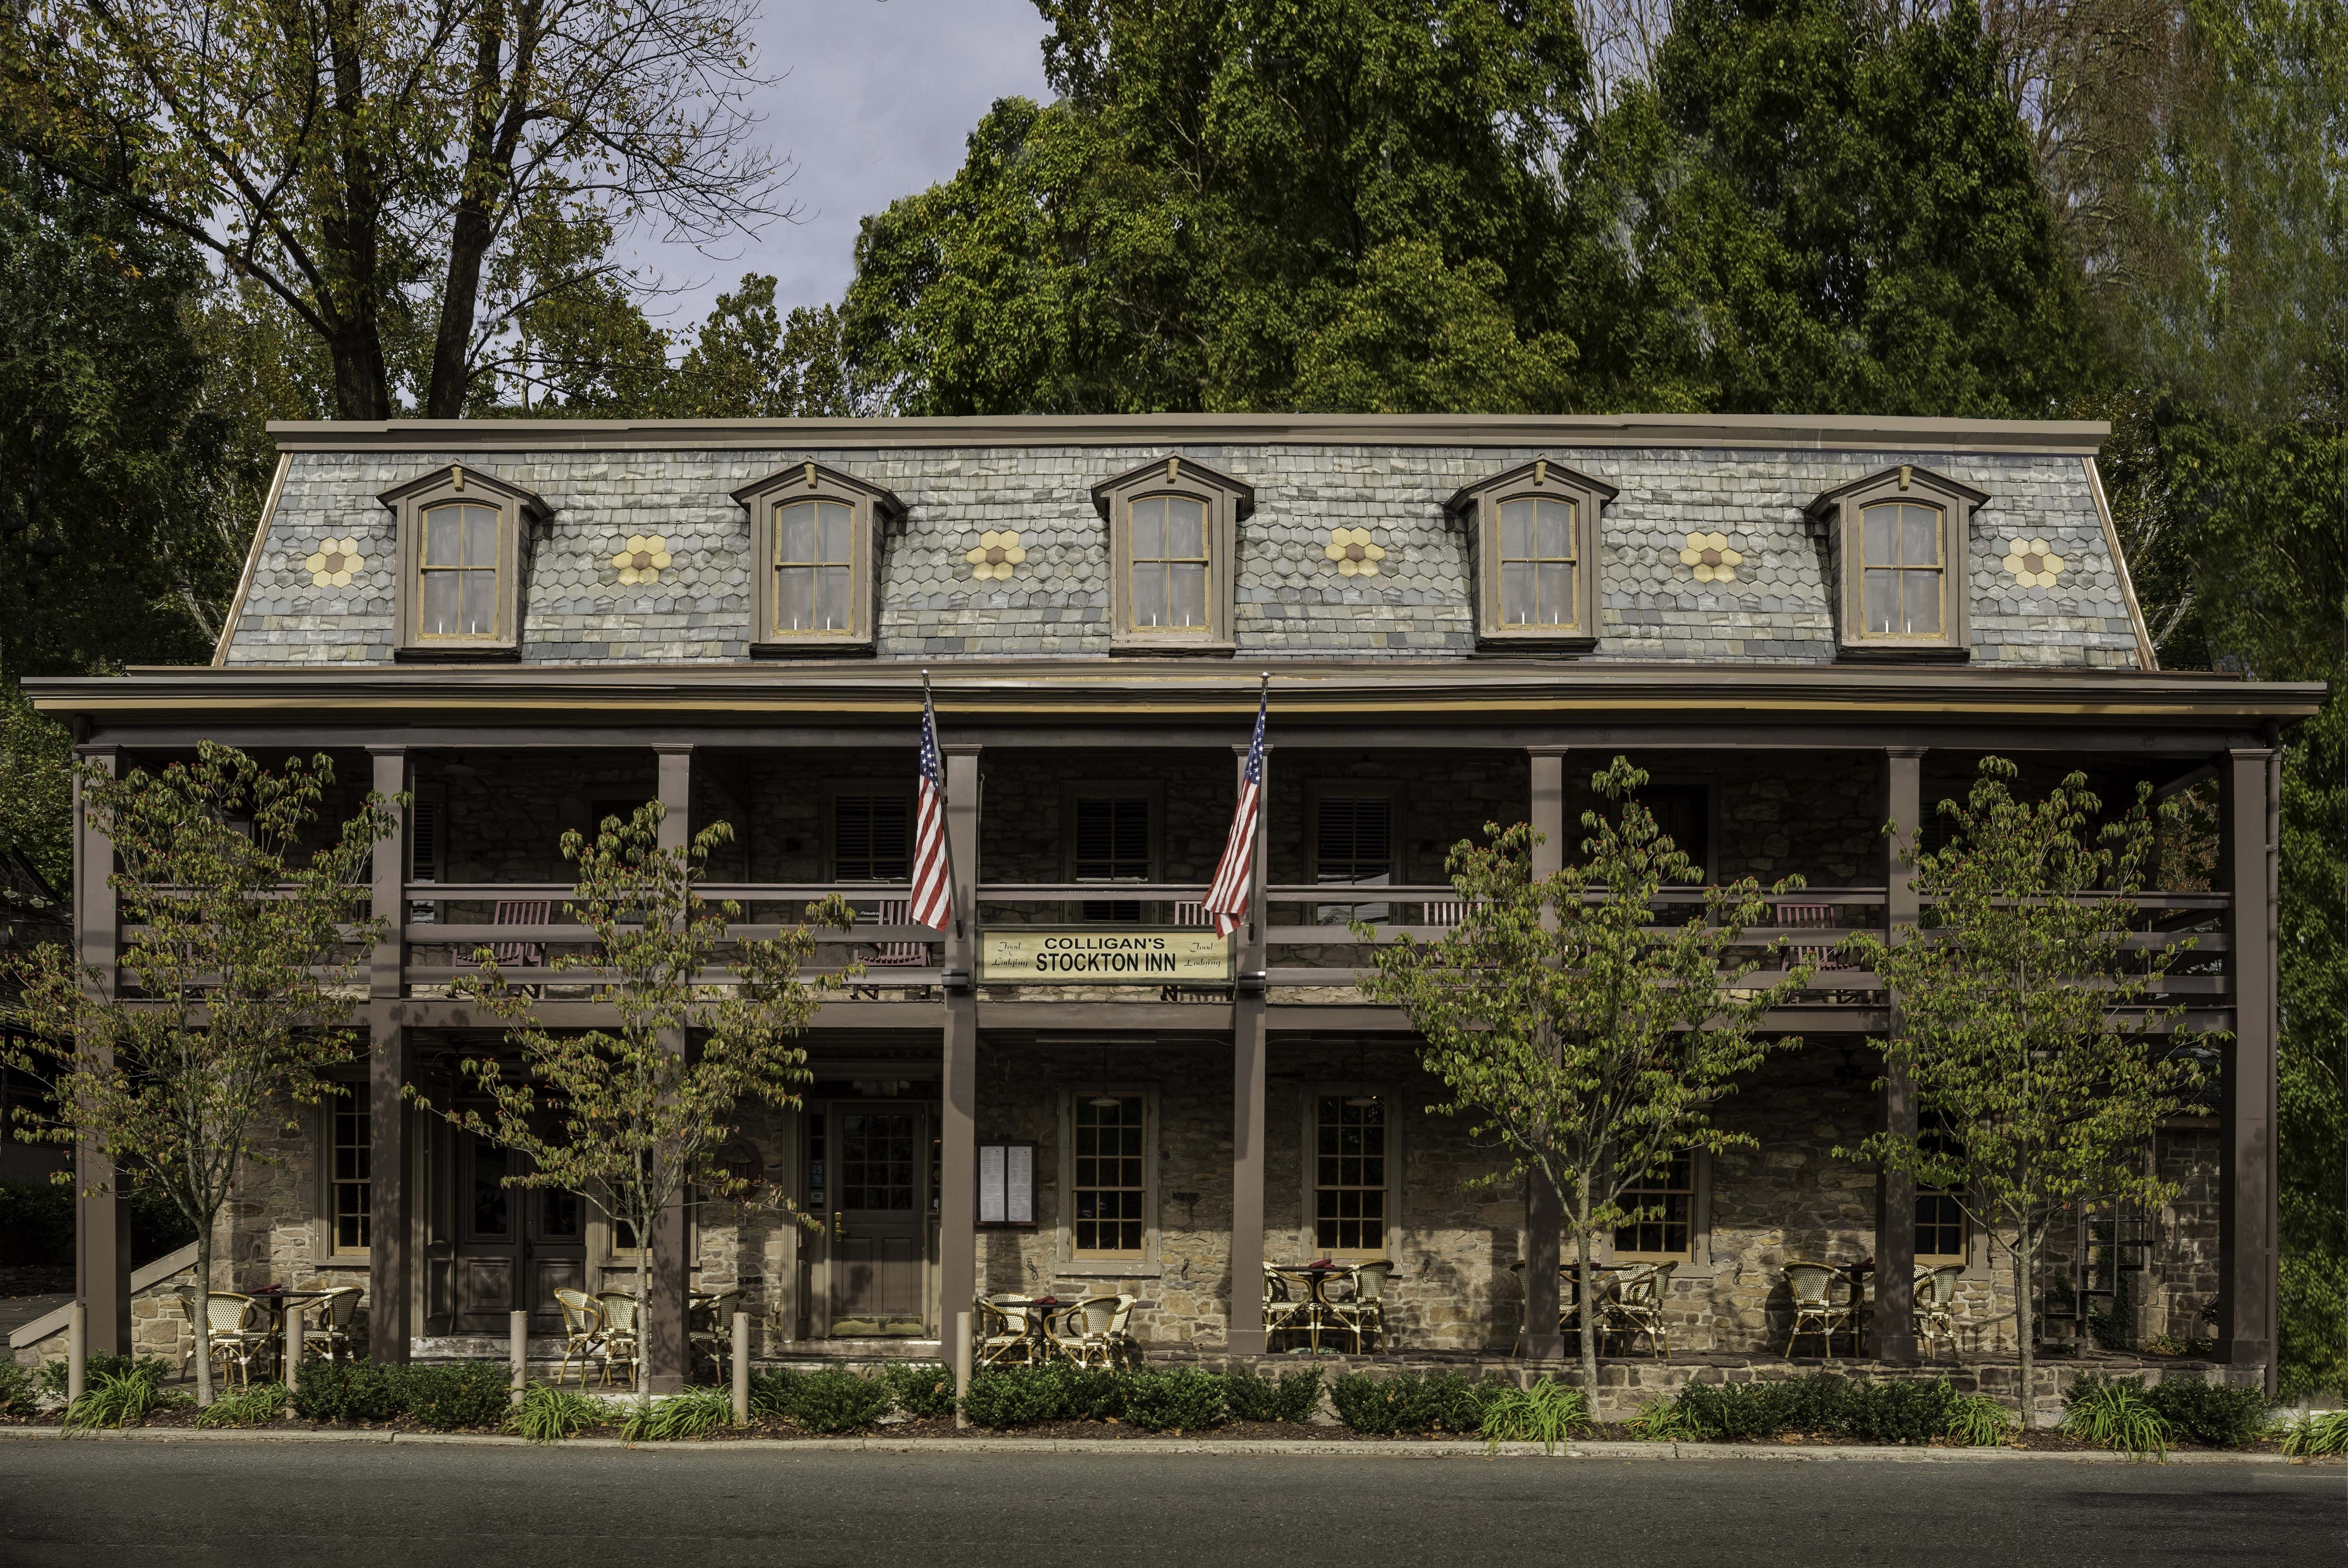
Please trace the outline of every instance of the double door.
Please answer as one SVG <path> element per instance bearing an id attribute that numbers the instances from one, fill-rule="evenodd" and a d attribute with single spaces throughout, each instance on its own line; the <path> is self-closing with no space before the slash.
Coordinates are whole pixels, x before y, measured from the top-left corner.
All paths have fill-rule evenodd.
<path id="1" fill-rule="evenodd" d="M 833 1165 L 827 1225 L 829 1334 L 837 1337 L 921 1337 L 925 1331 L 925 1246 L 931 1202 L 929 1115 L 920 1105 L 849 1103 L 828 1107 L 826 1140 Z"/>
<path id="2" fill-rule="evenodd" d="M 558 1288 L 583 1288 L 586 1268 L 585 1204 L 575 1194 L 558 1190 L 507 1186 L 503 1179 L 520 1168 L 520 1154 L 462 1133 L 458 1153 L 456 1243 L 454 1263 L 454 1331 L 501 1335 L 509 1330 L 511 1311 L 529 1310 L 533 1334 L 559 1333 L 561 1316 L 553 1294 Z"/>

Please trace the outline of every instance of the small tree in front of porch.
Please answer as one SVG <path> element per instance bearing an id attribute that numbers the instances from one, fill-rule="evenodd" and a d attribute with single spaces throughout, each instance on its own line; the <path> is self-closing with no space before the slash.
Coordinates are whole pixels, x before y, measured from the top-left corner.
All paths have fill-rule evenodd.
<path id="1" fill-rule="evenodd" d="M 558 1030 L 541 1023 L 533 999 L 506 983 L 489 950 L 478 954 L 483 968 L 458 989 L 510 1024 L 506 1039 L 521 1059 L 516 1074 L 489 1056 L 460 1063 L 487 1108 L 453 1104 L 438 1112 L 463 1130 L 523 1155 L 526 1165 L 507 1185 L 574 1192 L 634 1243 L 639 1399 L 649 1401 L 649 1373 L 643 1349 L 652 1237 L 659 1216 L 694 1194 L 707 1201 L 747 1197 L 751 1183 L 720 1161 L 747 1102 L 788 1110 L 807 1076 L 801 1036 L 823 997 L 855 970 L 805 980 L 799 970 L 818 945 L 812 926 L 847 928 L 855 916 L 837 895 L 807 909 L 808 924 L 758 940 L 729 938 L 739 906 L 704 898 L 697 889 L 711 851 L 732 836 L 727 824 L 711 824 L 685 848 L 659 847 L 660 802 L 639 806 L 628 821 L 606 817 L 594 839 L 567 832 L 561 852 L 577 866 L 575 888 L 564 912 L 592 934 L 592 946 L 555 957 L 553 969 L 592 971 L 598 998 L 618 1015 L 615 1029 Z M 730 952 L 721 979 L 712 968 Z"/>
<path id="2" fill-rule="evenodd" d="M 1437 1112 L 1469 1117 L 1471 1136 L 1494 1138 L 1509 1163 L 1486 1181 L 1494 1185 L 1525 1177 L 1549 1181 L 1562 1199 L 1580 1278 L 1581 1363 L 1585 1385 L 1596 1398 L 1598 1317 L 1591 1245 L 1600 1234 L 1651 1214 L 1624 1199 L 1684 1151 L 1752 1145 L 1752 1137 L 1715 1126 L 1709 1112 L 1772 1048 L 1795 1042 L 1761 1037 L 1762 1016 L 1807 982 L 1806 969 L 1771 970 L 1766 983 L 1754 983 L 1766 958 L 1736 959 L 1747 927 L 1772 923 L 1771 905 L 1754 878 L 1705 889 L 1700 909 L 1684 921 L 1655 912 L 1659 892 L 1702 882 L 1702 874 L 1636 797 L 1649 776 L 1619 756 L 1591 782 L 1612 811 L 1584 814 L 1583 862 L 1536 878 L 1529 866 L 1539 835 L 1528 825 L 1489 828 L 1489 845 L 1457 844 L 1447 866 L 1465 910 L 1457 926 L 1430 943 L 1405 938 L 1380 950 L 1362 989 L 1374 999 L 1400 1006 L 1425 1040 L 1423 1063 L 1449 1091 Z"/>
<path id="3" fill-rule="evenodd" d="M 61 947 L 42 947 L 15 968 L 27 1035 L 7 1041 L 5 1060 L 46 1084 L 47 1105 L 16 1108 L 21 1139 L 91 1147 L 123 1179 L 167 1195 L 197 1237 L 192 1317 L 198 1403 L 212 1400 L 208 1307 L 217 1222 L 248 1162 L 267 1159 L 254 1137 L 337 1091 L 323 1073 L 352 1054 L 353 1032 L 345 1027 L 378 924 L 366 917 L 373 846 L 392 827 L 387 803 L 374 794 L 330 843 L 304 847 L 333 773 L 324 754 L 271 774 L 236 749 L 204 743 L 195 763 L 121 776 L 85 766 L 79 780 L 90 822 L 112 845 L 119 867 L 110 876 L 126 936 L 117 977 L 77 966 Z"/>
<path id="4" fill-rule="evenodd" d="M 2143 1168 L 2143 1149 L 2159 1121 L 2186 1108 L 2203 1071 L 2188 1048 L 2208 1040 L 2176 1028 L 2182 1009 L 2148 1006 L 2154 986 L 2191 942 L 2139 951 L 2129 943 L 2156 829 L 2147 785 L 2127 815 L 2096 827 L 2103 805 L 2075 772 L 2036 802 L 2014 794 L 2015 764 L 1984 757 L 1966 801 L 1940 803 L 1952 830 L 1944 847 L 1913 852 L 1910 863 L 1926 920 L 1884 938 L 1861 933 L 1846 948 L 1897 995 L 1896 1022 L 1885 1048 L 1887 1065 L 1911 1073 L 1924 1132 L 1876 1134 L 1852 1153 L 1952 1194 L 1972 1224 L 2007 1248 L 2013 1272 L 2023 1411 L 2027 1419 L 2037 1331 L 2030 1284 L 2050 1220 L 2066 1205 L 2097 1197 L 2157 1206 L 2178 1191 Z"/>

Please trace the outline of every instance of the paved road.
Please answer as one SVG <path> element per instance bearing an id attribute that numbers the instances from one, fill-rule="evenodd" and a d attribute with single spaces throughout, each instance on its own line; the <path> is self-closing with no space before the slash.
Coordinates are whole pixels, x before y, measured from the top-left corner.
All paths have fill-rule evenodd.
<path id="1" fill-rule="evenodd" d="M 11 1568 L 74 1564 L 443 1564 L 840 1568 L 1094 1568 L 1193 1563 L 1323 1568 L 1456 1564 L 1850 1568 L 1961 1564 L 1965 1568 L 2142 1568 L 2168 1563 L 2338 1564 L 2348 1560 L 2348 1472 L 2337 1468 L 1602 1461 L 1081 1456 L 809 1454 L 0 1441 L 0 1563 Z"/>

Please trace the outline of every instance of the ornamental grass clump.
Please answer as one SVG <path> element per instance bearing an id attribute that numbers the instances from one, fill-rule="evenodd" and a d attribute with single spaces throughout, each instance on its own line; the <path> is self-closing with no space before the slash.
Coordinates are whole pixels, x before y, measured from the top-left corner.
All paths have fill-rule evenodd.
<path id="1" fill-rule="evenodd" d="M 700 1438 L 733 1422 L 733 1406 L 728 1389 L 696 1386 L 653 1402 L 648 1409 L 641 1399 L 631 1406 L 620 1433 L 624 1441 L 676 1440 Z"/>
<path id="2" fill-rule="evenodd" d="M 1571 1438 L 1588 1430 L 1591 1424 L 1586 1396 L 1581 1389 L 1565 1387 L 1546 1376 L 1522 1388 L 1505 1388 L 1484 1406 L 1481 1433 L 1495 1454 L 1502 1441 L 1540 1441 L 1547 1454 Z"/>
<path id="3" fill-rule="evenodd" d="M 2168 1421 L 2152 1406 L 2142 1385 L 2134 1380 L 2083 1372 L 2077 1374 L 2065 1396 L 2065 1409 L 2060 1429 L 2065 1435 L 2136 1457 L 2165 1458 L 2171 1434 Z"/>
<path id="4" fill-rule="evenodd" d="M 1302 1368 L 1284 1373 L 1276 1379 L 1264 1378 L 1252 1368 L 1243 1364 L 1231 1368 L 1225 1375 L 1224 1399 L 1229 1416 L 1234 1420 L 1272 1421 L 1303 1424 L 1309 1422 L 1319 1407 L 1324 1377 L 1320 1368 Z"/>
<path id="5" fill-rule="evenodd" d="M 2282 1452 L 2295 1458 L 2332 1457 L 2348 1454 L 2348 1409 L 2306 1412 L 2289 1423 L 2282 1436 Z"/>
<path id="6" fill-rule="evenodd" d="M 535 1443 L 545 1443 L 571 1437 L 586 1428 L 601 1425 L 609 1419 L 612 1412 L 605 1402 L 583 1391 L 532 1381 L 525 1387 L 521 1399 L 510 1409 L 506 1422 L 508 1430 Z"/>
<path id="7" fill-rule="evenodd" d="M 1675 1396 L 1657 1396 L 1643 1401 L 1638 1410 L 1625 1425 L 1632 1437 L 1636 1440 L 1668 1442 L 1703 1440 L 1707 1435 L 1694 1414 L 1683 1399 Z"/>
<path id="8" fill-rule="evenodd" d="M 1952 1446 L 1990 1447 L 2007 1444 L 2021 1426 L 2017 1417 L 1993 1398 L 1978 1394 L 1958 1396 L 1950 1402 L 1944 1416 L 1942 1435 Z"/>
<path id="9" fill-rule="evenodd" d="M 288 1411 L 291 1392 L 283 1383 L 268 1382 L 217 1397 L 212 1404 L 199 1410 L 195 1424 L 201 1428 L 249 1427 L 282 1419 Z"/>
<path id="10" fill-rule="evenodd" d="M 154 1411 L 187 1403 L 186 1396 L 160 1389 L 160 1363 L 148 1363 L 126 1371 L 99 1374 L 65 1410 L 61 1428 L 67 1432 L 107 1427 L 119 1428 L 141 1422 Z"/>

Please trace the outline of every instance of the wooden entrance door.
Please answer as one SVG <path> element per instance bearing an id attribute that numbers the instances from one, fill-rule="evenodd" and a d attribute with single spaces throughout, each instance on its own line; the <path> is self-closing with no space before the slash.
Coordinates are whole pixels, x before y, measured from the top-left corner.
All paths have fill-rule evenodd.
<path id="1" fill-rule="evenodd" d="M 561 1314 L 552 1294 L 558 1287 L 582 1288 L 585 1276 L 584 1206 L 574 1193 L 505 1186 L 502 1179 L 519 1167 L 519 1154 L 468 1135 L 460 1138 L 455 1281 L 455 1332 L 506 1334 L 513 1309 L 529 1309 L 532 1333 L 559 1332 Z"/>
<path id="2" fill-rule="evenodd" d="M 830 1229 L 830 1334 L 842 1337 L 920 1337 L 923 1332 L 923 1265 L 927 1177 L 928 1118 L 920 1107 L 834 1105 L 828 1136 L 836 1173 Z"/>

